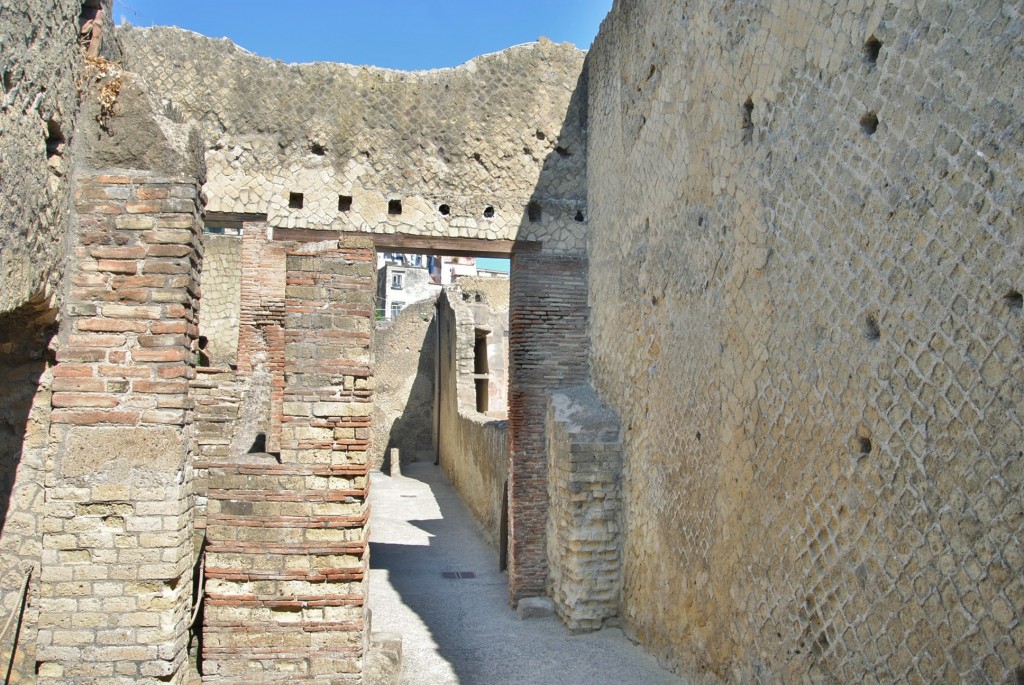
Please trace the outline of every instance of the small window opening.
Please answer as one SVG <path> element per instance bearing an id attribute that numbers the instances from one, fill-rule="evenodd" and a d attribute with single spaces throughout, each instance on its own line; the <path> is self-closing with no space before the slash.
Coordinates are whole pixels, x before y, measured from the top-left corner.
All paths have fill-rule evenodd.
<path id="1" fill-rule="evenodd" d="M 527 215 L 530 223 L 537 223 L 541 221 L 542 212 L 541 207 L 537 202 L 530 202 L 527 206 Z"/>
<path id="2" fill-rule="evenodd" d="M 870 64 L 876 64 L 882 47 L 882 42 L 873 35 L 872 34 L 865 43 L 864 48 L 864 53 L 865 61 Z"/>
<path id="3" fill-rule="evenodd" d="M 393 199 L 388 201 L 388 214 L 392 216 L 397 216 L 402 214 L 402 201 L 399 199 Z"/>
<path id="4" fill-rule="evenodd" d="M 584 213 L 581 211 L 577 211 L 575 215 L 574 220 L 577 222 L 583 222 L 584 220 Z"/>
<path id="5" fill-rule="evenodd" d="M 393 319 L 397 318 L 405 306 L 405 302 L 396 301 L 391 304 L 391 318 Z"/>
<path id="6" fill-rule="evenodd" d="M 289 202 L 288 207 L 294 209 L 299 209 L 303 208 L 304 204 L 304 197 L 303 193 L 291 192 L 289 194 Z"/>
<path id="7" fill-rule="evenodd" d="M 404 272 L 392 272 L 391 287 L 392 289 L 399 290 L 403 289 L 404 281 Z"/>
<path id="8" fill-rule="evenodd" d="M 342 212 L 348 212 L 352 209 L 353 197 L 349 195 L 339 195 L 338 202 L 338 210 Z"/>
<path id="9" fill-rule="evenodd" d="M 476 328 L 474 346 L 474 368 L 476 395 L 476 408 L 478 412 L 484 413 L 488 411 L 489 405 L 489 380 L 486 376 L 489 372 L 488 351 L 488 331 Z"/>
<path id="10" fill-rule="evenodd" d="M 868 112 L 860 119 L 860 125 L 863 132 L 867 135 L 873 135 L 877 130 L 879 122 L 878 118 L 875 112 Z"/>
<path id="11" fill-rule="evenodd" d="M 441 204 L 438 208 L 439 213 L 444 216 L 450 216 L 450 209 L 449 205 L 445 204 Z"/>
<path id="12" fill-rule="evenodd" d="M 495 210 L 493 206 L 488 206 L 484 209 L 483 216 L 486 218 L 494 218 Z"/>

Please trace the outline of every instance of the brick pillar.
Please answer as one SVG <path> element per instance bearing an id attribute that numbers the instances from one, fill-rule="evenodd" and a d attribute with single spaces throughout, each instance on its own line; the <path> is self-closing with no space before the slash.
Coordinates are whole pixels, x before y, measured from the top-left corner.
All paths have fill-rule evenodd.
<path id="1" fill-rule="evenodd" d="M 204 629 L 204 683 L 269 683 L 360 683 L 366 636 L 365 601 L 368 560 L 367 533 L 368 455 L 372 393 L 370 349 L 375 286 L 374 252 L 371 241 L 358 237 L 324 249 L 288 252 L 284 334 L 286 357 L 281 463 L 267 461 L 210 467 L 206 607 Z"/>
<path id="2" fill-rule="evenodd" d="M 509 322 L 510 326 L 509 347 L 510 360 L 509 403 L 510 460 L 509 469 L 509 594 L 513 604 L 523 597 L 545 595 L 547 569 L 545 535 L 547 512 L 547 476 L 545 426 L 548 391 L 585 384 L 587 377 L 587 325 L 589 314 L 587 303 L 587 271 L 585 258 L 515 254 L 512 261 Z"/>
<path id="3" fill-rule="evenodd" d="M 198 189 L 195 180 L 142 176 L 97 176 L 80 180 L 77 191 L 78 241 L 68 272 L 71 286 L 64 309 L 52 391 L 51 456 L 47 465 L 47 504 L 43 539 L 38 660 L 38 683 L 177 683 L 184 679 L 193 565 L 192 480 L 190 457 L 188 384 L 194 373 L 192 351 L 196 330 L 197 269 L 201 257 Z"/>

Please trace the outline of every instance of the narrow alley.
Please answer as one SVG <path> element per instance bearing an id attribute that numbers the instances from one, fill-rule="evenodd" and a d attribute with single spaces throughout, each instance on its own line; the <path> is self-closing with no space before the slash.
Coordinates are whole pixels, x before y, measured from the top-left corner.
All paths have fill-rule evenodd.
<path id="1" fill-rule="evenodd" d="M 402 685 L 602 685 L 680 685 L 684 682 L 660 667 L 655 659 L 628 641 L 618 629 L 605 629 L 596 633 L 573 636 L 566 631 L 556 617 L 521 620 L 507 602 L 507 577 L 497 570 L 498 559 L 437 465 L 418 462 L 403 466 L 403 476 L 391 477 L 381 473 L 372 473 L 371 565 L 370 596 L 374 631 L 399 632 L 403 638 Z"/>

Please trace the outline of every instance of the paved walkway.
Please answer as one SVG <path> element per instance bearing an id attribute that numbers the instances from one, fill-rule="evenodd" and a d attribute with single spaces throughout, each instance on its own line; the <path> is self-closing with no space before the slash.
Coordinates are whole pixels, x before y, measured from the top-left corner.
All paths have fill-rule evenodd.
<path id="1" fill-rule="evenodd" d="M 569 635 L 556 618 L 520 620 L 507 602 L 507 575 L 497 571 L 497 556 L 487 545 L 480 530 L 437 466 L 420 462 L 403 467 L 404 475 L 393 478 L 376 472 L 372 477 L 370 606 L 373 611 L 373 630 L 400 633 L 403 639 L 402 685 L 684 685 L 683 681 L 659 667 L 656 660 L 626 640 L 616 628 L 578 636 Z M 443 572 L 473 572 L 476 578 L 444 578 Z"/>

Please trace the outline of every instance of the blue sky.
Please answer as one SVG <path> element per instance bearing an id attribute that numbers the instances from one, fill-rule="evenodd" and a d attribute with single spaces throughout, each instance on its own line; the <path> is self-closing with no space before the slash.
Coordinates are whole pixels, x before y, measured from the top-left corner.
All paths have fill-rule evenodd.
<path id="1" fill-rule="evenodd" d="M 589 48 L 602 20 L 611 9 L 612 0 L 411 0 L 296 0 L 286 3 L 258 0 L 115 0 L 114 18 L 119 23 L 126 21 L 136 26 L 174 25 L 214 37 L 226 36 L 250 52 L 288 62 L 332 61 L 413 70 L 458 66 L 476 56 L 545 37 L 557 42 L 568 41 L 583 49 Z M 478 259 L 478 266 L 508 270 L 508 260 Z"/>
<path id="2" fill-rule="evenodd" d="M 568 41 L 584 49 L 589 47 L 601 21 L 611 8 L 612 0 L 394 0 L 297 0 L 287 3 L 258 0 L 115 0 L 114 15 L 116 22 L 127 21 L 135 26 L 176 25 L 213 37 L 226 36 L 249 51 L 288 62 L 329 61 L 364 64 L 401 69 L 426 69 L 454 66 L 480 55 L 545 36 L 557 42 Z"/>

